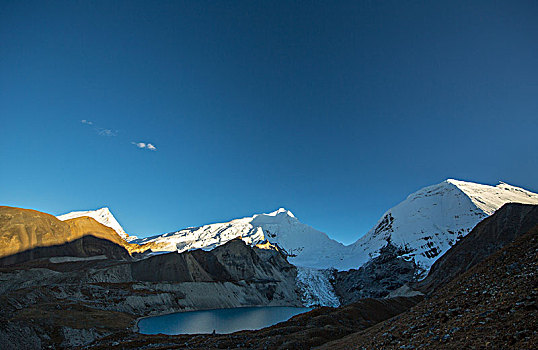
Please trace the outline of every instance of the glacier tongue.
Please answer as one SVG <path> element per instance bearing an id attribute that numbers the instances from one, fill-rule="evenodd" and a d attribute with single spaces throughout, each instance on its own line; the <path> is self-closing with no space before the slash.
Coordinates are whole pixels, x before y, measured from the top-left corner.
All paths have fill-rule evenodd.
<path id="1" fill-rule="evenodd" d="M 297 267 L 297 275 L 296 282 L 301 292 L 303 305 L 308 307 L 313 306 L 324 306 L 337 307 L 341 305 L 339 299 L 336 295 L 333 287 L 330 281 L 332 273 L 332 270 L 323 270 L 305 267 Z"/>

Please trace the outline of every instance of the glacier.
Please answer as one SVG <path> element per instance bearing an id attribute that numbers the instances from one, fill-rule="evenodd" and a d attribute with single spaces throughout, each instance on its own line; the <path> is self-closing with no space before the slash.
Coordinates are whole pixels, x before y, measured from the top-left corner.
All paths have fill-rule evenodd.
<path id="1" fill-rule="evenodd" d="M 305 267 L 297 267 L 297 274 L 296 283 L 299 288 L 301 295 L 301 300 L 304 306 L 308 307 L 319 306 L 323 306 L 336 307 L 340 306 L 340 301 L 334 290 L 333 285 L 331 282 L 333 271 L 329 269 L 323 269 L 323 270 Z"/>

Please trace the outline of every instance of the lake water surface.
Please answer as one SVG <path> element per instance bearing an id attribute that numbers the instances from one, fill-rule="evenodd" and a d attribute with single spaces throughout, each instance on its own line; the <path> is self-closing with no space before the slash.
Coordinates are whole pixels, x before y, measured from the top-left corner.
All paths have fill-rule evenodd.
<path id="1" fill-rule="evenodd" d="M 139 332 L 145 334 L 157 334 L 161 333 L 170 335 L 185 334 L 199 334 L 216 332 L 222 334 L 230 333 L 241 330 L 252 330 L 264 328 L 286 320 L 296 315 L 312 310 L 312 308 L 294 307 L 249 307 L 247 308 L 241 308 L 221 309 L 175 313 L 166 315 L 144 318 L 138 322 Z"/>

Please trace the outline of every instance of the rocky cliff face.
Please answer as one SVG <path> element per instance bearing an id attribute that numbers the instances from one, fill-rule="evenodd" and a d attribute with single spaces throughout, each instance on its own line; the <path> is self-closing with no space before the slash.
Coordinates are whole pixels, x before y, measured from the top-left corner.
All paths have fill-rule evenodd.
<path id="1" fill-rule="evenodd" d="M 239 239 L 235 239 L 210 251 L 199 250 L 189 251 L 182 253 L 174 253 L 162 254 L 138 261 L 131 264 L 131 271 L 133 279 L 140 281 L 156 282 L 160 281 L 179 282 L 212 282 L 245 281 L 264 281 L 268 282 L 295 277 L 296 273 L 294 267 L 286 261 L 285 256 L 275 250 L 269 249 L 253 249 Z"/>
<path id="2" fill-rule="evenodd" d="M 336 271 L 334 275 L 334 289 L 342 304 L 348 304 L 364 298 L 381 298 L 386 297 L 392 292 L 406 284 L 415 281 L 417 277 L 418 269 L 414 261 L 405 258 L 406 251 L 387 242 L 387 245 L 380 250 L 379 256 L 371 260 L 357 270 L 341 271 Z"/>

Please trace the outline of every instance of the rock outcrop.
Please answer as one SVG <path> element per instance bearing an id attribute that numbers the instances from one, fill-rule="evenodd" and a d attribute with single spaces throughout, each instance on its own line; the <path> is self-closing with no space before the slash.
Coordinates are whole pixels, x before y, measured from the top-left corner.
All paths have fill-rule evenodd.
<path id="1" fill-rule="evenodd" d="M 357 270 L 341 271 L 334 272 L 334 290 L 340 301 L 344 305 L 366 298 L 381 298 L 386 297 L 391 293 L 404 285 L 415 281 L 419 270 L 414 261 L 403 257 L 406 252 L 388 242 L 387 245 L 380 250 L 380 255 L 374 258 Z"/>

